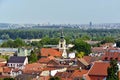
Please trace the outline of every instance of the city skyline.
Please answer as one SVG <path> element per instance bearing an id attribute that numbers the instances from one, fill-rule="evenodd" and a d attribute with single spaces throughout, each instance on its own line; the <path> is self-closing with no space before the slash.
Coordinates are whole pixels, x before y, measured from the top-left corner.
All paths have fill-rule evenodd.
<path id="1" fill-rule="evenodd" d="M 89 24 L 89 22 L 96 23 L 120 23 L 120 13 L 119 8 L 120 10 L 120 4 L 119 6 L 120 1 L 118 0 L 99 0 L 101 1 L 95 0 L 91 0 L 93 1 L 87 0 L 67 0 L 49 0 L 51 1 L 45 0 L 0 0 L 0 23 L 33 23 L 31 24 L 38 23 L 36 24 L 41 23 L 60 24 Z"/>

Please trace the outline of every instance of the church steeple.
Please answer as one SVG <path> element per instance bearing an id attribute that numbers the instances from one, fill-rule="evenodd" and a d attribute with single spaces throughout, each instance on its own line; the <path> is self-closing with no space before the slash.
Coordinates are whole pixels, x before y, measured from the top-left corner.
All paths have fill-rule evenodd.
<path id="1" fill-rule="evenodd" d="M 61 27 L 61 34 L 60 38 L 63 39 L 64 38 L 63 29 Z"/>
<path id="2" fill-rule="evenodd" d="M 59 50 L 62 54 L 63 59 L 64 58 L 67 58 L 66 45 L 66 40 L 64 39 L 63 30 L 61 27 L 61 33 L 59 43 Z"/>

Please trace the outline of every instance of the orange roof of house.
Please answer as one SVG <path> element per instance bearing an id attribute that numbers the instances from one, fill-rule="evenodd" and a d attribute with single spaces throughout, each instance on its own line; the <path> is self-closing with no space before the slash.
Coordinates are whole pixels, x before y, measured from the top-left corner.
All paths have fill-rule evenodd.
<path id="1" fill-rule="evenodd" d="M 52 56 L 61 57 L 62 55 L 59 51 L 51 48 L 42 48 L 41 51 L 41 56 L 47 56 L 45 57 Z"/>
<path id="2" fill-rule="evenodd" d="M 52 68 L 46 67 L 48 68 L 44 68 L 43 71 L 50 70 L 48 71 L 55 70 L 56 70 L 56 68 Z"/>
<path id="3" fill-rule="evenodd" d="M 120 61 L 120 52 L 106 52 L 104 56 L 103 54 L 102 60 L 109 60 L 114 59 Z"/>
<path id="4" fill-rule="evenodd" d="M 85 56 L 82 58 L 85 59 L 88 64 L 91 64 L 92 62 L 100 60 L 100 59 L 101 58 L 97 57 Z"/>
<path id="5" fill-rule="evenodd" d="M 87 61 L 83 58 L 78 58 L 78 62 L 79 61 L 86 66 L 88 66 L 89 65 Z"/>
<path id="6" fill-rule="evenodd" d="M 109 63 L 103 62 L 95 62 L 93 66 L 91 68 L 88 74 L 89 75 L 94 75 L 103 76 L 107 76 L 107 68 L 111 65 Z"/>
<path id="7" fill-rule="evenodd" d="M 44 67 L 42 64 L 38 63 L 31 63 L 33 64 L 28 64 L 26 65 L 24 71 L 23 69 L 24 73 L 33 72 L 31 71 L 36 71 L 37 72 L 38 71 L 39 72 L 40 70 L 41 72 Z"/>
<path id="8" fill-rule="evenodd" d="M 89 74 L 85 74 L 83 75 L 85 79 L 86 80 L 91 80 L 89 76 L 87 75 Z"/>
<path id="9" fill-rule="evenodd" d="M 0 67 L 4 67 L 6 64 L 7 63 L 0 63 Z"/>
<path id="10" fill-rule="evenodd" d="M 58 72 L 54 75 L 62 78 L 68 78 L 69 79 L 72 74 L 71 72 Z"/>
<path id="11" fill-rule="evenodd" d="M 38 63 L 42 63 L 46 64 L 51 60 L 48 58 L 40 58 L 38 61 Z"/>
<path id="12" fill-rule="evenodd" d="M 79 77 L 83 77 L 83 74 L 85 74 L 89 71 L 87 70 L 80 70 L 82 71 L 78 70 L 75 70 L 71 76 L 71 78 Z"/>
<path id="13" fill-rule="evenodd" d="M 4 67 L 3 70 L 4 73 L 10 73 L 12 69 L 8 67 Z"/>

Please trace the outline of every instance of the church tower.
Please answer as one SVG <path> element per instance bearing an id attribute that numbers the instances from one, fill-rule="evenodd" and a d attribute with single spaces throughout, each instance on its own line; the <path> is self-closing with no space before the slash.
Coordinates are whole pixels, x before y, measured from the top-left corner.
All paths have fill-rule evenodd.
<path id="1" fill-rule="evenodd" d="M 64 38 L 63 34 L 63 30 L 61 28 L 61 34 L 59 42 L 59 50 L 62 54 L 63 59 L 64 58 L 67 58 L 66 45 L 66 40 Z"/>

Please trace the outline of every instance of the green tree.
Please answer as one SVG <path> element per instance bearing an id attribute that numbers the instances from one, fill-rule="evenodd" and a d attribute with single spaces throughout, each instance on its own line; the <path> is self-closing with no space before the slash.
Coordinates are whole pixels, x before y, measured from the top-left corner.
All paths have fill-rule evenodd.
<path id="1" fill-rule="evenodd" d="M 74 43 L 74 48 L 73 46 L 72 50 L 76 50 L 78 52 L 84 52 L 86 56 L 87 55 L 91 52 L 91 46 L 87 43 L 83 41 L 80 39 L 76 39 Z"/>
<path id="2" fill-rule="evenodd" d="M 84 52 L 80 52 L 75 55 L 79 58 L 82 58 L 83 57 L 85 53 Z"/>
<path id="3" fill-rule="evenodd" d="M 5 78 L 2 80 L 16 80 L 13 78 Z"/>
<path id="4" fill-rule="evenodd" d="M 14 43 L 14 47 L 21 47 L 25 46 L 25 42 L 20 38 L 16 38 L 18 39 L 15 39 Z"/>
<path id="5" fill-rule="evenodd" d="M 35 54 L 32 50 L 31 53 L 29 57 L 28 58 L 29 63 L 32 63 L 37 61 L 38 59 L 37 54 Z"/>
<path id="6" fill-rule="evenodd" d="M 48 79 L 50 80 L 62 80 L 60 78 L 55 76 L 56 77 L 52 77 Z"/>
<path id="7" fill-rule="evenodd" d="M 101 41 L 101 44 L 108 43 L 114 43 L 115 42 L 113 37 L 105 37 L 104 40 Z"/>
<path id="8" fill-rule="evenodd" d="M 118 73 L 118 68 L 117 61 L 115 60 L 111 60 L 110 63 L 110 67 L 108 67 L 107 72 L 108 76 L 107 74 L 107 79 L 105 80 L 120 80 L 118 78 L 117 71 Z"/>

